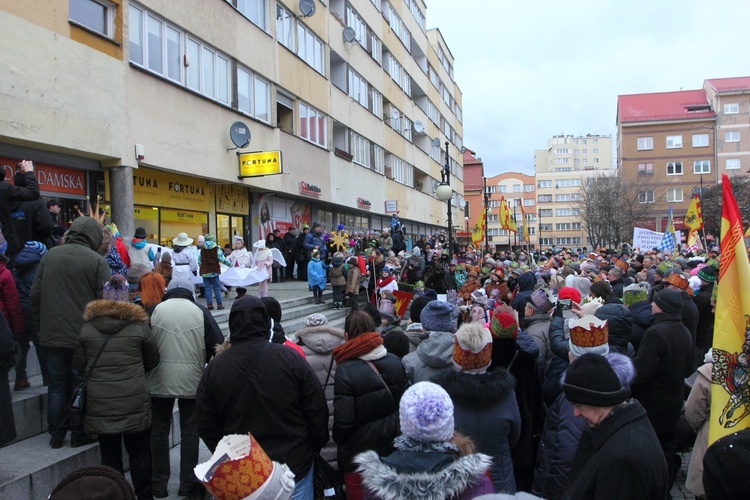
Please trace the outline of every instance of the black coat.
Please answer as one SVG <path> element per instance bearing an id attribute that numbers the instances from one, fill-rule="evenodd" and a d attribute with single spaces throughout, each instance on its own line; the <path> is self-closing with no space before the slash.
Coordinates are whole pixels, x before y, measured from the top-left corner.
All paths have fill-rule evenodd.
<path id="1" fill-rule="evenodd" d="M 646 410 L 654 430 L 658 433 L 667 433 L 675 430 L 684 399 L 683 393 L 684 379 L 692 373 L 692 347 L 690 334 L 683 324 L 680 313 L 661 313 L 655 315 L 651 326 L 646 332 L 634 361 L 636 374 L 632 387 L 633 396 L 637 398 Z"/>
<path id="2" fill-rule="evenodd" d="M 632 316 L 630 310 L 619 302 L 617 303 L 607 303 L 597 309 L 595 313 L 596 317 L 603 320 L 607 320 L 609 349 L 612 352 L 628 355 L 633 355 L 632 348 L 629 348 L 629 341 L 632 330 Z"/>
<path id="3" fill-rule="evenodd" d="M 609 282 L 613 293 L 618 299 L 622 299 L 623 295 L 624 286 L 625 286 L 623 279 L 617 279 Z"/>
<path id="4" fill-rule="evenodd" d="M 692 352 L 695 354 L 697 342 L 697 331 L 700 317 L 698 309 L 694 301 L 692 296 L 685 291 L 681 291 L 682 299 L 682 319 L 683 323 L 688 330 L 691 336 L 691 340 Z M 690 365 L 690 373 L 692 374 L 702 363 L 702 359 L 699 360 L 693 359 Z"/>
<path id="5" fill-rule="evenodd" d="M 337 457 L 339 469 L 345 472 L 352 472 L 357 468 L 352 462 L 353 457 L 362 452 L 372 450 L 383 456 L 393 452 L 392 441 L 399 433 L 399 402 L 408 385 L 408 380 L 403 366 L 398 356 L 388 353 L 383 357 L 372 361 L 382 377 L 378 377 L 365 361 L 359 358 L 347 360 L 337 365 L 334 384 L 334 411 L 333 438 L 337 445 Z"/>
<path id="6" fill-rule="evenodd" d="M 17 186 L 8 182 L 0 182 L 0 222 L 8 247 L 7 253 L 15 255 L 20 249 L 24 245 L 25 241 L 17 241 L 14 235 L 14 231 L 10 230 L 12 226 L 12 209 L 15 201 L 28 201 L 37 200 L 40 196 L 38 183 L 33 172 L 28 172 L 23 175 L 23 186 Z"/>
<path id="7" fill-rule="evenodd" d="M 569 476 L 569 485 L 564 497 L 577 500 L 594 499 L 608 500 L 655 499 L 661 500 L 668 498 L 668 476 L 666 460 L 653 429 L 646 417 L 646 411 L 636 400 L 618 409 L 593 429 L 582 434 Z"/>
<path id="8" fill-rule="evenodd" d="M 629 305 L 628 307 L 631 313 L 632 323 L 632 329 L 630 339 L 630 341 L 637 353 L 646 330 L 650 327 L 653 320 L 653 316 L 650 302 L 646 300 Z"/>
<path id="9" fill-rule="evenodd" d="M 536 282 L 536 278 L 534 274 L 527 271 L 518 277 L 517 282 L 519 290 L 513 298 L 510 305 L 518 312 L 518 318 L 519 322 L 524 319 L 526 303 L 528 299 L 534 291 L 534 289 Z"/>
<path id="10" fill-rule="evenodd" d="M 199 435 L 212 452 L 224 435 L 251 433 L 271 459 L 288 465 L 298 480 L 305 476 L 313 462 L 313 457 L 328 441 L 328 408 L 322 387 L 311 367 L 298 353 L 286 346 L 268 342 L 269 319 L 261 302 L 254 297 L 242 298 L 243 305 L 252 306 L 256 311 L 240 310 L 235 304 L 230 315 L 231 347 L 213 359 L 206 367 L 196 392 L 196 416 Z M 245 373 L 246 382 L 238 382 Z M 236 325 L 244 320 L 246 325 Z"/>
<path id="11" fill-rule="evenodd" d="M 11 393 L 9 384 L 8 375 L 10 369 L 15 367 L 18 358 L 19 350 L 10 328 L 3 315 L 0 315 L 0 446 L 4 445 L 14 440 L 17 436 L 15 424 Z"/>
<path id="12" fill-rule="evenodd" d="M 519 438 L 521 421 L 514 391 L 515 381 L 513 377 L 507 370 L 501 368 L 490 372 L 479 374 L 472 374 L 454 371 L 442 372 L 432 380 L 444 388 L 454 402 L 455 430 L 465 436 L 469 437 L 476 445 L 476 451 L 491 456 L 494 462 L 489 471 L 496 492 L 514 493 L 516 488 L 511 457 L 511 450 Z"/>
<path id="13" fill-rule="evenodd" d="M 699 291 L 695 296 L 693 300 L 697 308 L 699 316 L 696 341 L 697 348 L 703 355 L 712 347 L 713 337 L 713 330 L 715 315 L 712 311 L 711 298 L 714 284 L 708 284 L 701 287 Z"/>

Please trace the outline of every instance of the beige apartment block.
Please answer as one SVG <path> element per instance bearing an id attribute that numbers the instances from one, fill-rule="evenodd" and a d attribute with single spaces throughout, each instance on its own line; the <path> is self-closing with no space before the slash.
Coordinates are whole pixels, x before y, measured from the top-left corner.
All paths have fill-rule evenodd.
<path id="1" fill-rule="evenodd" d="M 75 207 L 101 196 L 126 239 L 138 225 L 146 227 L 149 241 L 168 244 L 177 232 L 216 233 L 221 245 L 240 235 L 253 242 L 275 229 L 285 230 L 318 221 L 330 230 L 340 223 L 353 230 L 385 227 L 396 209 L 410 234 L 431 233 L 447 226 L 447 205 L 433 194 L 446 162 L 450 170 L 454 224 L 459 228 L 464 220 L 462 94 L 453 76 L 455 61 L 439 29 L 426 30 L 427 8 L 423 0 L 336 0 L 322 1 L 262 0 L 0 0 L 1 49 L 6 69 L 0 99 L 0 161 L 10 169 L 19 159 L 33 159 L 49 181 L 42 186 L 44 198 L 62 198 L 64 220 L 76 217 Z M 240 153 L 262 153 L 251 161 L 280 164 L 281 174 L 240 178 Z M 234 127 L 246 144 L 234 145 L 229 132 Z"/>
<path id="2" fill-rule="evenodd" d="M 709 79 L 704 81 L 703 88 L 712 107 L 716 114 L 715 146 L 716 152 L 716 174 L 720 180 L 722 174 L 726 173 L 730 177 L 736 175 L 746 175 L 750 169 L 750 77 L 735 77 L 733 78 Z"/>
<path id="3" fill-rule="evenodd" d="M 588 134 L 584 136 L 568 135 L 561 134 L 548 139 L 548 146 L 546 150 L 536 150 L 534 156 L 534 164 L 536 191 L 537 236 L 542 248 L 555 247 L 570 247 L 579 248 L 590 246 L 583 222 L 579 215 L 578 203 L 580 199 L 581 190 L 585 188 L 587 179 L 614 174 L 613 163 L 612 136 Z"/>

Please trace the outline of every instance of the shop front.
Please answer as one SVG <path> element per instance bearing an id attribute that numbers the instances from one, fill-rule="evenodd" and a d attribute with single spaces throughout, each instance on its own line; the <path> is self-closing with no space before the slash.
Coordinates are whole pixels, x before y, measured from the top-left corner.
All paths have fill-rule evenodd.
<path id="1" fill-rule="evenodd" d="M 216 195 L 216 234 L 218 244 L 223 247 L 226 243 L 233 244 L 232 239 L 236 236 L 240 236 L 247 241 L 248 234 L 248 230 L 246 222 L 249 211 L 249 200 L 248 189 L 244 186 L 229 184 L 215 185 Z"/>

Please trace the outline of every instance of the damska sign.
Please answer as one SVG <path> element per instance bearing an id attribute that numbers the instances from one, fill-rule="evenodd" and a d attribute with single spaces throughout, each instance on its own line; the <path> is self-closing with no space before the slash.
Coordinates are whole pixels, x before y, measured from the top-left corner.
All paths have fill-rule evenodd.
<path id="1" fill-rule="evenodd" d="M 72 195 L 85 196 L 86 192 L 85 187 L 85 171 L 81 170 L 76 170 L 68 168 L 56 167 L 35 163 L 35 167 L 34 172 L 38 182 L 40 190 L 44 192 L 59 193 Z M 0 158 L 0 165 L 2 165 L 5 180 L 11 183 L 15 174 L 15 165 L 20 160 L 15 160 L 4 158 Z"/>

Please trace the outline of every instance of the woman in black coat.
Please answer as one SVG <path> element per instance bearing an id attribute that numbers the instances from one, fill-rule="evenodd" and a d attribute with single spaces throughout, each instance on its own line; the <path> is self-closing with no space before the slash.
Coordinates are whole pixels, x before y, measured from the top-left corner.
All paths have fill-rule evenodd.
<path id="1" fill-rule="evenodd" d="M 375 323 L 365 311 L 354 311 L 346 318 L 345 327 L 346 342 L 334 350 L 334 358 L 337 364 L 334 385 L 334 411 L 333 438 L 337 445 L 337 455 L 339 470 L 344 472 L 348 499 L 362 499 L 361 479 L 355 471 L 356 465 L 352 463 L 353 457 L 364 451 L 373 450 L 383 457 L 393 452 L 393 441 L 399 432 L 399 402 L 408 385 L 405 370 L 398 357 L 386 351 L 381 335 L 375 331 Z"/>
<path id="2" fill-rule="evenodd" d="M 15 366 L 20 351 L 17 346 L 12 333 L 3 315 L 0 314 L 0 446 L 4 445 L 12 441 L 16 438 L 16 431 L 11 394 L 8 379 L 9 370 Z"/>

